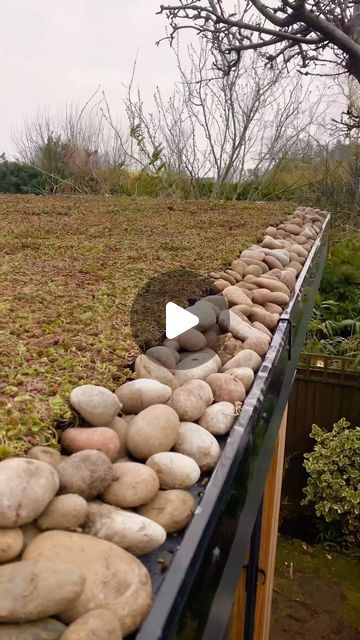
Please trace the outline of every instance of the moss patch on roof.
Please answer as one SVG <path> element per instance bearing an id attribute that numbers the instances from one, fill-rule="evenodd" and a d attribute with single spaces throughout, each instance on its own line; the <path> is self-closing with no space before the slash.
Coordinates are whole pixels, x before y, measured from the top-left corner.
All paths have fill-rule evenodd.
<path id="1" fill-rule="evenodd" d="M 142 198 L 78 196 L 4 196 L 0 197 L 0 254 L 0 456 L 19 454 L 34 444 L 56 444 L 55 426 L 75 420 L 67 401 L 69 393 L 74 386 L 84 383 L 101 384 L 113 390 L 129 375 L 123 367 L 138 352 L 129 325 L 131 304 L 138 290 L 152 276 L 168 270 L 186 268 L 204 274 L 230 262 L 261 235 L 269 224 L 278 222 L 294 210 L 294 203 L 243 203 L 161 200 Z"/>

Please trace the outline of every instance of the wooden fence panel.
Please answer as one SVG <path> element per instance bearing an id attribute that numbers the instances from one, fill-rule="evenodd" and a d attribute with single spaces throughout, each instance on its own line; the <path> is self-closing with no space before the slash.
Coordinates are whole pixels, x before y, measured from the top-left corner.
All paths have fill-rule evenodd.
<path id="1" fill-rule="evenodd" d="M 285 465 L 282 498 L 283 503 L 289 511 L 297 509 L 303 496 L 302 489 L 306 483 L 306 473 L 303 467 L 303 454 L 312 450 L 315 441 L 310 438 L 311 426 L 315 423 L 321 427 L 330 429 L 335 422 L 344 417 L 354 426 L 360 426 L 360 373 L 346 369 L 346 359 L 337 359 L 321 356 L 320 366 L 314 366 L 314 362 L 308 361 L 304 366 L 299 368 L 293 386 L 289 401 L 288 423 L 285 453 Z"/>

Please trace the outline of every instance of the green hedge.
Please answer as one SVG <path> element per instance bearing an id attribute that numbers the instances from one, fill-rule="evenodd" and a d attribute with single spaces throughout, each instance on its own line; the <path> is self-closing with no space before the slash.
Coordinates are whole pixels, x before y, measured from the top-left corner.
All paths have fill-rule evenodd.
<path id="1" fill-rule="evenodd" d="M 44 175 L 37 169 L 29 165 L 16 162 L 10 162 L 6 160 L 0 163 L 0 193 L 23 194 L 42 194 L 46 189 L 46 181 Z"/>

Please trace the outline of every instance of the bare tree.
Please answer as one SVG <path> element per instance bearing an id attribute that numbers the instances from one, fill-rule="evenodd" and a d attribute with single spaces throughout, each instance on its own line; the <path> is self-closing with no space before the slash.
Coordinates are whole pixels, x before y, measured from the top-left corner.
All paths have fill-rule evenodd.
<path id="1" fill-rule="evenodd" d="M 190 46 L 180 52 L 179 43 L 175 46 L 179 76 L 169 97 L 165 98 L 158 88 L 155 92 L 152 111 L 147 109 L 139 89 L 135 88 L 136 60 L 123 100 L 123 110 L 128 124 L 121 127 L 113 117 L 105 93 L 98 89 L 82 108 L 70 106 L 57 116 L 41 113 L 34 119 L 27 122 L 22 132 L 15 137 L 20 159 L 37 167 L 46 174 L 54 188 L 70 186 L 81 192 L 96 191 L 108 193 L 114 189 L 121 190 L 130 174 L 135 172 L 130 181 L 137 185 L 150 174 L 150 183 L 157 192 L 196 196 L 204 194 L 214 197 L 238 197 L 243 183 L 251 169 L 258 185 L 276 163 L 297 146 L 317 137 L 328 104 L 321 91 L 311 92 L 309 81 L 296 74 L 293 63 L 288 65 L 289 73 L 285 74 L 280 60 L 274 60 L 271 67 L 264 64 L 258 50 L 242 53 L 242 63 L 234 68 L 232 74 L 214 73 L 211 44 L 205 39 L 200 41 L 200 47 Z M 248 195 L 252 198 L 259 197 L 257 187 Z"/>
<path id="2" fill-rule="evenodd" d="M 66 106 L 64 110 L 57 113 L 50 113 L 45 110 L 38 112 L 35 117 L 26 120 L 21 130 L 14 133 L 13 138 L 16 147 L 19 160 L 35 167 L 47 176 L 49 184 L 55 191 L 60 184 L 64 186 L 67 183 L 78 191 L 92 190 L 95 182 L 101 189 L 101 169 L 110 166 L 123 166 L 125 158 L 123 150 L 110 127 L 106 126 L 101 109 L 103 97 L 99 87 L 82 107 L 70 104 Z"/>
<path id="3" fill-rule="evenodd" d="M 188 96 L 182 84 L 176 83 L 172 94 L 166 101 L 158 88 L 153 96 L 163 144 L 163 154 L 167 167 L 176 174 L 189 176 L 193 186 L 198 178 L 206 178 L 210 172 L 209 161 L 209 155 L 200 138 L 197 124 L 194 120 Z"/>
<path id="4" fill-rule="evenodd" d="M 243 178 L 249 155 L 259 141 L 260 119 L 268 107 L 280 97 L 279 84 L 281 77 L 279 68 L 272 72 L 260 65 L 256 54 L 248 56 L 243 65 L 237 68 L 231 76 L 220 76 L 213 78 L 210 60 L 210 50 L 205 42 L 198 52 L 193 46 L 188 49 L 190 66 L 187 70 L 178 51 L 177 55 L 178 65 L 181 77 L 181 89 L 183 93 L 189 119 L 194 130 L 199 129 L 198 137 L 206 142 L 202 154 L 204 164 L 214 181 L 214 197 L 220 194 L 226 182 L 240 182 Z"/>
<path id="5" fill-rule="evenodd" d="M 128 92 L 126 107 L 131 127 L 135 130 L 141 154 L 154 168 L 165 168 L 170 172 L 187 176 L 195 192 L 199 182 L 207 178 L 212 197 L 219 197 L 228 192 L 230 184 L 232 195 L 236 198 L 250 167 L 259 176 L 264 176 L 278 159 L 285 156 L 294 145 L 314 135 L 328 106 L 320 91 L 314 97 L 297 73 L 284 74 L 281 66 L 276 61 L 272 68 L 264 66 L 257 52 L 245 52 L 241 65 L 236 67 L 230 75 L 219 74 L 214 79 L 209 42 L 202 41 L 199 50 L 189 45 L 186 57 L 176 48 L 177 61 L 180 77 L 170 98 L 165 100 L 158 89 L 154 97 L 154 110 L 149 113 L 145 110 L 140 92 Z"/>
<path id="6" fill-rule="evenodd" d="M 227 73 L 238 66 L 243 52 L 250 49 L 262 52 L 267 61 L 272 62 L 281 57 L 287 62 L 295 58 L 300 60 L 302 67 L 306 68 L 313 64 L 322 64 L 337 61 L 344 70 L 356 78 L 360 83 L 360 0 L 274 0 L 270 7 L 261 0 L 240 0 L 235 10 L 230 12 L 225 8 L 226 0 L 180 0 L 177 4 L 160 6 L 160 13 L 165 13 L 170 22 L 171 31 L 169 36 L 172 41 L 175 34 L 184 29 L 193 29 L 209 42 L 215 55 L 218 54 L 217 66 Z"/>

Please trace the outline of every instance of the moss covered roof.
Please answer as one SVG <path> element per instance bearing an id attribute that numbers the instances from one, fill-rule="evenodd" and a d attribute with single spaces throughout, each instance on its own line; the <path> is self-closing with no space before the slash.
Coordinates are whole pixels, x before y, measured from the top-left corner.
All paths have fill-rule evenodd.
<path id="1" fill-rule="evenodd" d="M 269 224 L 277 222 L 293 211 L 294 205 L 283 203 L 240 203 L 113 197 L 51 196 L 47 197 L 2 195 L 0 199 L 1 252 L 0 279 L 0 455 L 21 453 L 32 444 L 54 442 L 54 425 L 74 419 L 66 401 L 71 388 L 82 383 L 100 384 L 113 389 L 125 378 L 124 363 L 132 360 L 137 349 L 130 332 L 129 320 L 131 305 L 136 293 L 149 277 L 167 270 L 186 268 L 205 274 L 233 260 L 245 248 L 258 238 Z"/>

